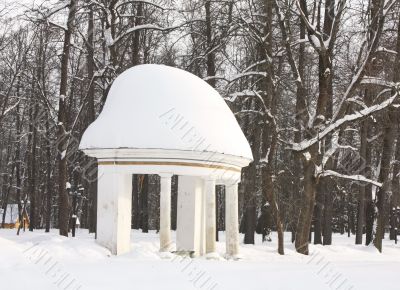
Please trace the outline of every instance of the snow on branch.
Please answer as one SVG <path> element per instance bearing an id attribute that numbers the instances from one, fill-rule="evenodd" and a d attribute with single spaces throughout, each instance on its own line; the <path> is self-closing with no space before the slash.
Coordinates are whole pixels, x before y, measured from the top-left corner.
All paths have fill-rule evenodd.
<path id="1" fill-rule="evenodd" d="M 345 105 L 347 99 L 350 98 L 362 80 L 365 75 L 367 65 L 371 62 L 378 47 L 379 42 L 381 35 L 383 29 L 384 21 L 388 12 L 393 6 L 396 1 L 392 0 L 388 0 L 382 13 L 377 19 L 377 30 L 370 30 L 373 32 L 373 36 L 369 42 L 367 34 L 362 42 L 365 43 L 370 42 L 369 48 L 368 48 L 365 56 L 357 71 L 353 77 L 343 96 L 340 101 L 337 109 L 333 115 L 333 119 L 336 120 L 340 118 L 344 115 L 347 109 Z M 360 49 L 359 57 L 361 60 L 362 51 Z"/>
<path id="2" fill-rule="evenodd" d="M 238 97 L 245 97 L 243 98 L 250 97 L 258 97 L 259 94 L 265 92 L 259 91 L 257 92 L 253 90 L 248 89 L 240 92 L 237 92 L 230 94 L 228 98 L 226 98 L 224 99 L 230 102 L 235 102 Z"/>
<path id="3" fill-rule="evenodd" d="M 247 72 L 251 69 L 253 69 L 253 68 L 266 63 L 266 60 L 263 60 L 259 61 L 255 63 L 252 64 L 244 69 L 243 72 Z"/>
<path id="4" fill-rule="evenodd" d="M 128 35 L 139 30 L 156 30 L 163 31 L 168 29 L 166 28 L 164 28 L 157 25 L 151 24 L 145 24 L 141 25 L 138 25 L 128 29 L 128 30 L 123 33 L 115 38 L 114 40 L 108 40 L 108 46 L 113 46 L 124 38 Z"/>
<path id="5" fill-rule="evenodd" d="M 375 85 L 384 87 L 389 88 L 391 88 L 395 86 L 396 85 L 392 82 L 387 81 L 381 78 L 368 76 L 364 76 L 360 83 L 362 85 Z"/>
<path id="6" fill-rule="evenodd" d="M 396 86 L 397 92 L 392 96 L 386 100 L 380 103 L 361 110 L 351 114 L 345 116 L 331 123 L 316 134 L 316 136 L 298 143 L 292 143 L 291 148 L 292 150 L 301 152 L 320 141 L 330 133 L 336 130 L 342 126 L 351 122 L 367 117 L 388 107 L 395 101 L 398 96 L 398 92 L 400 84 L 399 82 Z"/>
<path id="7" fill-rule="evenodd" d="M 252 110 L 242 110 L 237 112 L 233 115 L 249 114 L 257 114 L 263 116 L 264 116 L 264 113 L 262 111 Z"/>
<path id="8" fill-rule="evenodd" d="M 393 50 L 388 49 L 384 47 L 378 47 L 376 51 L 378 53 L 386 53 L 390 54 L 397 55 L 397 52 Z"/>
<path id="9" fill-rule="evenodd" d="M 215 80 L 220 80 L 224 81 L 229 82 L 229 80 L 222 76 L 208 76 L 203 78 L 204 81 Z"/>
<path id="10" fill-rule="evenodd" d="M 165 32 L 171 31 L 182 27 L 193 22 L 204 21 L 201 19 L 198 20 L 193 20 L 184 22 L 175 26 L 167 27 L 162 27 L 155 24 L 144 24 L 135 26 L 130 28 L 121 34 L 119 35 L 114 39 L 112 39 L 111 34 L 111 32 L 108 33 L 107 40 L 107 45 L 110 47 L 115 45 L 124 38 L 132 33 L 137 31 L 140 30 L 155 30 Z"/>
<path id="11" fill-rule="evenodd" d="M 130 0 L 132 1 L 127 1 L 122 3 L 118 5 L 117 5 L 115 9 L 119 9 L 119 8 L 128 4 L 139 3 L 141 3 L 153 6 L 161 10 L 167 10 L 166 8 L 156 3 L 150 1 L 142 0 Z"/>
<path id="12" fill-rule="evenodd" d="M 309 39 L 309 41 L 316 51 L 320 52 L 321 51 L 326 51 L 325 42 L 324 42 L 322 34 L 317 30 L 316 25 L 311 24 L 307 16 L 303 10 L 299 1 L 300 0 L 296 0 L 296 4 L 297 8 L 299 11 L 301 18 L 303 22 L 307 28 Z"/>
<path id="13" fill-rule="evenodd" d="M 52 21 L 48 20 L 43 20 L 48 24 L 46 25 L 50 25 L 60 29 L 64 31 L 67 31 L 67 27 L 64 26 L 56 23 Z"/>
<path id="14" fill-rule="evenodd" d="M 383 184 L 379 182 L 369 179 L 362 175 L 349 175 L 341 174 L 337 172 L 331 170 L 327 170 L 322 172 L 317 176 L 323 177 L 332 176 L 350 180 L 368 183 L 370 183 L 378 187 L 382 187 Z"/>
<path id="15" fill-rule="evenodd" d="M 18 100 L 15 104 L 5 110 L 2 116 L 4 117 L 6 115 L 10 112 L 17 107 L 20 102 L 20 100 Z"/>
<path id="16" fill-rule="evenodd" d="M 258 76 L 267 77 L 267 76 L 266 72 L 252 71 L 247 72 L 238 74 L 231 79 L 230 82 L 232 82 L 244 77 L 249 76 Z"/>

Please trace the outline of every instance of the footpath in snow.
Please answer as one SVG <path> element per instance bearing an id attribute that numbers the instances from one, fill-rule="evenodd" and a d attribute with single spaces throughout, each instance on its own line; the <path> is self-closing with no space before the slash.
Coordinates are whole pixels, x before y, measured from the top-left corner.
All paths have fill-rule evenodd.
<path id="1" fill-rule="evenodd" d="M 272 236 L 273 242 L 262 243 L 260 235 L 256 237 L 256 245 L 241 245 L 241 252 L 243 259 L 239 261 L 211 260 L 200 258 L 191 259 L 173 255 L 168 260 L 159 256 L 158 249 L 158 236 L 154 231 L 147 234 L 132 230 L 132 252 L 121 256 L 112 256 L 109 251 L 96 244 L 93 235 L 82 229 L 78 231 L 76 238 L 59 236 L 56 230 L 46 234 L 44 231 L 24 232 L 18 237 L 15 230 L 0 229 L 0 289 L 14 290 L 31 289 L 73 289 L 114 290 L 120 289 L 157 290 L 185 290 L 198 289 L 227 290 L 244 289 L 248 290 L 303 289 L 311 290 L 336 289 L 340 290 L 355 289 L 400 289 L 400 244 L 395 245 L 393 241 L 384 240 L 384 253 L 379 254 L 373 246 L 354 246 L 354 237 L 334 235 L 332 246 L 311 246 L 311 255 L 305 256 L 296 253 L 290 241 L 290 234 L 286 234 L 285 255 L 281 256 L 276 253 L 276 237 Z M 219 234 L 222 241 L 217 244 L 218 250 L 222 257 L 225 248 L 223 232 Z"/>

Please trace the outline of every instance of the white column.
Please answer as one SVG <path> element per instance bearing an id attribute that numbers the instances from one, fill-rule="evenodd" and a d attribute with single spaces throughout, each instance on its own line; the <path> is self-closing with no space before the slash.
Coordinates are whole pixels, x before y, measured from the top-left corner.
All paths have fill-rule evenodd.
<path id="1" fill-rule="evenodd" d="M 119 173 L 116 167 L 115 168 L 99 166 L 98 175 L 97 227 L 97 242 L 110 250 L 112 254 L 117 255 L 125 253 L 130 250 L 131 218 L 132 178 L 131 174 Z"/>
<path id="2" fill-rule="evenodd" d="M 227 184 L 225 193 L 226 203 L 225 207 L 226 207 L 225 219 L 226 229 L 226 256 L 229 258 L 236 258 L 239 254 L 239 237 L 238 214 L 238 186 L 237 182 L 232 184 Z"/>
<path id="3" fill-rule="evenodd" d="M 160 252 L 169 252 L 171 245 L 171 187 L 171 180 L 172 174 L 160 174 L 161 179 L 160 184 L 160 232 L 159 230 L 160 238 Z"/>
<path id="4" fill-rule="evenodd" d="M 204 181 L 202 178 L 191 176 L 178 176 L 178 195 L 177 218 L 177 224 L 176 237 L 177 251 L 194 256 L 200 256 L 205 250 L 205 220 L 203 212 L 204 210 L 203 204 L 204 194 Z"/>
<path id="5" fill-rule="evenodd" d="M 216 201 L 215 188 L 216 184 L 214 179 L 209 179 L 205 181 L 206 208 L 206 253 L 212 253 L 216 252 Z"/>

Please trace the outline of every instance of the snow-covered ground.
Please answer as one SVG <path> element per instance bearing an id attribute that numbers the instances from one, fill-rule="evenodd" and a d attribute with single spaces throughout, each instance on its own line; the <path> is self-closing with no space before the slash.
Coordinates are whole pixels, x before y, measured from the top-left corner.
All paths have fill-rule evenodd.
<path id="1" fill-rule="evenodd" d="M 109 251 L 96 244 L 93 235 L 89 235 L 86 230 L 79 230 L 76 238 L 67 238 L 59 236 L 55 230 L 49 234 L 39 231 L 22 233 L 17 237 L 14 230 L 0 229 L 0 289 L 14 290 L 25 289 L 93 289 L 100 290 L 139 289 L 156 289 L 187 290 L 194 289 L 225 289 L 229 290 L 240 289 L 252 290 L 283 289 L 364 289 L 400 289 L 400 244 L 396 245 L 391 241 L 384 240 L 384 253 L 380 254 L 372 247 L 354 246 L 354 237 L 335 235 L 333 247 L 311 246 L 311 256 L 304 256 L 296 253 L 290 241 L 290 234 L 286 235 L 285 256 L 281 256 L 276 253 L 276 240 L 273 235 L 273 242 L 261 244 L 261 237 L 257 236 L 256 245 L 241 245 L 242 260 L 237 261 L 193 259 L 174 256 L 168 259 L 160 257 L 158 253 L 158 235 L 153 232 L 146 234 L 136 231 L 132 231 L 132 251 L 128 254 L 116 257 L 110 255 Z M 224 252 L 224 242 L 218 242 L 218 250 L 222 256 Z"/>

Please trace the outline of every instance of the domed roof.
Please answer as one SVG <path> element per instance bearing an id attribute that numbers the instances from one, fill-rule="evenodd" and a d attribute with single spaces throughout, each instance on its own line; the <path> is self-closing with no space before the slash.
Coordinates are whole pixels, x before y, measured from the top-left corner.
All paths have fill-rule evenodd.
<path id="1" fill-rule="evenodd" d="M 95 149 L 157 149 L 186 150 L 204 152 L 213 152 L 253 159 L 250 147 L 233 114 L 221 96 L 206 82 L 194 75 L 183 70 L 162 65 L 147 64 L 133 67 L 121 74 L 113 83 L 102 111 L 98 117 L 87 129 L 83 135 L 79 147 L 84 150 Z"/>

